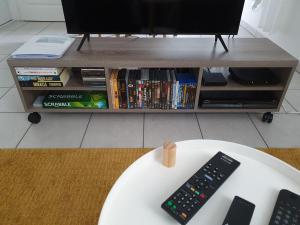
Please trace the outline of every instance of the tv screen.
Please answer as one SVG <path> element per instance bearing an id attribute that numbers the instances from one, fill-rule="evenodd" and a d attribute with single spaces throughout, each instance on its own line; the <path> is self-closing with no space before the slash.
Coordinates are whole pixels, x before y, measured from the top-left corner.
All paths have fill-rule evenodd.
<path id="1" fill-rule="evenodd" d="M 106 34 L 228 34 L 232 35 L 238 33 L 241 17 L 245 0 L 62 0 L 63 7 L 68 33 L 77 34 L 87 33 Z"/>

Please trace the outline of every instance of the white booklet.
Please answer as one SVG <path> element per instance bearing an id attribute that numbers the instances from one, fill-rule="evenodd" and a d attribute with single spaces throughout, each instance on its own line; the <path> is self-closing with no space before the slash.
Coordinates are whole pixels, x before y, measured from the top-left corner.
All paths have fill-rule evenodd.
<path id="1" fill-rule="evenodd" d="M 10 55 L 14 58 L 25 59 L 54 59 L 61 58 L 75 40 L 75 38 L 64 36 L 39 35 L 37 35 L 24 44 L 14 52 Z"/>

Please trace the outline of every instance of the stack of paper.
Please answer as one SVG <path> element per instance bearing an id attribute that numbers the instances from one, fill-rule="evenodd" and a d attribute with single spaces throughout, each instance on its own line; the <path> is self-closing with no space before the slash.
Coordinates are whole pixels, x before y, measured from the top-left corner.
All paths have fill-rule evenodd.
<path id="1" fill-rule="evenodd" d="M 26 59 L 54 59 L 61 58 L 75 40 L 76 39 L 64 36 L 49 36 L 37 35 L 39 36 L 35 36 L 15 51 L 12 55 L 13 58 Z"/>

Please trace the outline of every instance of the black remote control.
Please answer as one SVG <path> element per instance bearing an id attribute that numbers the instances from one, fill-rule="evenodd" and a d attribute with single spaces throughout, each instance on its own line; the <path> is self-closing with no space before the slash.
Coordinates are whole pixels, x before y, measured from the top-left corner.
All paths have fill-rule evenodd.
<path id="1" fill-rule="evenodd" d="M 221 152 L 219 152 L 211 159 L 186 182 L 174 193 L 164 202 L 161 206 L 165 211 L 181 224 L 184 225 L 192 218 L 226 180 L 237 168 L 241 164 L 235 160 Z"/>
<path id="2" fill-rule="evenodd" d="M 251 221 L 255 206 L 254 204 L 237 196 L 236 195 L 231 205 L 229 210 L 223 223 L 223 225 L 249 225 Z"/>
<path id="3" fill-rule="evenodd" d="M 282 189 L 284 190 L 281 190 L 278 196 L 269 225 L 300 225 L 300 196 L 287 190 Z"/>

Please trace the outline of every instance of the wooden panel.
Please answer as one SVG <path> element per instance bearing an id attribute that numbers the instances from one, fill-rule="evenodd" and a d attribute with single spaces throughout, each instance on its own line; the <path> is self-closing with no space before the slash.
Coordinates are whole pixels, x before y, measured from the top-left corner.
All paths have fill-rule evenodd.
<path id="1" fill-rule="evenodd" d="M 198 74 L 198 79 L 196 93 L 195 103 L 194 108 L 195 110 L 198 109 L 199 104 L 199 100 L 200 96 L 201 86 L 203 74 L 203 68 L 200 68 Z"/>
<path id="2" fill-rule="evenodd" d="M 144 38 L 92 38 L 90 42 L 85 44 L 80 52 L 75 51 L 80 41 L 77 40 L 62 59 L 52 60 L 22 60 L 8 59 L 9 63 L 14 66 L 37 66 L 60 67 L 72 67 L 75 65 L 78 67 L 106 67 L 110 68 L 129 67 L 211 67 L 215 66 L 250 67 L 295 67 L 299 61 L 269 40 L 265 39 L 243 38 L 226 40 L 229 49 L 229 53 L 224 52 L 223 47 L 218 43 L 214 49 L 214 39 L 208 38 L 158 38 L 154 39 Z"/>

